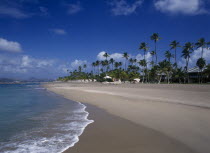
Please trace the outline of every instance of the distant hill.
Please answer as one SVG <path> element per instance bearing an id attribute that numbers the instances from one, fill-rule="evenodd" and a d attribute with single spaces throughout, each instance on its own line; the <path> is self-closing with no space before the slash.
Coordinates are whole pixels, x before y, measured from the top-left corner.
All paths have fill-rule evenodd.
<path id="1" fill-rule="evenodd" d="M 26 80 L 23 81 L 25 82 L 50 82 L 55 80 L 51 79 L 47 79 L 33 78 L 33 77 Z"/>
<path id="2" fill-rule="evenodd" d="M 12 82 L 17 81 L 15 79 L 5 78 L 0 78 L 0 82 Z"/>
<path id="3" fill-rule="evenodd" d="M 31 78 L 23 80 L 19 79 L 4 78 L 0 78 L 0 84 L 17 84 L 31 82 L 50 82 L 55 80 L 49 79 L 45 79 Z"/>

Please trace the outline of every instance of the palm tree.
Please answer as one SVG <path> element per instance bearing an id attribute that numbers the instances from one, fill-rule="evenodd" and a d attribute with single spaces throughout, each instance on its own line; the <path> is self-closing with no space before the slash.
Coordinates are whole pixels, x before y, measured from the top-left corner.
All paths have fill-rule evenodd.
<path id="1" fill-rule="evenodd" d="M 118 69 L 118 67 L 122 66 L 122 62 L 116 62 L 114 63 L 115 69 Z"/>
<path id="2" fill-rule="evenodd" d="M 79 66 L 78 69 L 79 72 L 83 71 L 82 70 L 82 66 Z"/>
<path id="3" fill-rule="evenodd" d="M 95 71 L 96 63 L 94 61 L 92 64 L 93 69 L 93 73 L 95 73 Z"/>
<path id="4" fill-rule="evenodd" d="M 170 81 L 170 75 L 172 70 L 171 63 L 169 61 L 165 60 L 164 60 L 160 62 L 159 61 L 158 69 L 160 77 L 159 81 L 159 85 L 162 79 L 162 74 L 166 74 L 167 76 L 167 81 L 169 85 Z"/>
<path id="5" fill-rule="evenodd" d="M 152 33 L 154 34 L 150 37 L 152 41 L 153 39 L 155 43 L 155 48 L 156 62 L 156 66 L 157 64 L 158 59 L 157 54 L 157 41 L 158 41 L 162 38 L 160 38 L 158 33 Z"/>
<path id="6" fill-rule="evenodd" d="M 145 67 L 146 67 L 147 64 L 145 59 L 141 60 L 138 62 L 140 66 Z M 142 82 L 143 84 L 145 79 L 146 73 L 146 69 L 144 69 L 143 72 L 144 73 Z"/>
<path id="7" fill-rule="evenodd" d="M 103 71 L 101 72 L 106 72 L 106 68 L 105 67 L 107 66 L 108 61 L 106 60 L 102 61 L 101 60 L 101 64 Z M 105 71 L 104 69 L 105 68 Z"/>
<path id="8" fill-rule="evenodd" d="M 114 63 L 115 69 L 118 69 L 119 65 L 119 63 L 117 62 Z"/>
<path id="9" fill-rule="evenodd" d="M 200 38 L 196 44 L 194 44 L 198 47 L 196 48 L 200 48 L 201 47 L 202 48 L 201 57 L 202 58 L 203 58 L 203 54 L 204 48 L 208 46 L 210 43 L 210 42 L 206 42 L 204 38 Z"/>
<path id="10" fill-rule="evenodd" d="M 134 61 L 131 57 L 129 60 L 129 62 L 132 66 L 134 62 Z"/>
<path id="11" fill-rule="evenodd" d="M 104 72 L 104 65 L 105 67 L 104 61 L 100 61 L 100 65 L 103 67 L 100 69 L 103 69 Z M 103 71 L 101 71 L 101 72 L 102 72 Z"/>
<path id="12" fill-rule="evenodd" d="M 175 64 L 176 69 L 177 67 L 177 48 L 180 47 L 181 47 L 179 41 L 178 43 L 175 39 L 174 41 L 172 41 L 170 45 L 172 50 L 173 48 L 175 52 L 174 51 Z"/>
<path id="13" fill-rule="evenodd" d="M 113 70 L 113 66 L 115 61 L 112 57 L 109 61 L 109 62 L 112 66 L 112 70 Z"/>
<path id="14" fill-rule="evenodd" d="M 128 67 L 128 71 L 130 72 L 134 72 L 137 73 L 139 69 L 139 67 L 134 65 L 129 65 Z"/>
<path id="15" fill-rule="evenodd" d="M 210 64 L 208 64 L 204 70 L 203 72 L 207 78 L 210 78 Z"/>
<path id="16" fill-rule="evenodd" d="M 183 56 L 186 61 L 185 72 L 186 73 L 188 73 L 188 67 L 190 56 L 190 54 L 194 51 L 194 47 L 192 43 L 188 42 L 187 42 L 184 47 L 183 51 L 182 52 L 182 58 Z M 189 76 L 188 78 L 188 84 L 189 82 Z"/>
<path id="17" fill-rule="evenodd" d="M 147 50 L 148 52 L 149 47 L 147 46 L 148 44 L 144 42 L 143 41 L 140 45 L 140 48 L 139 49 L 144 51 L 144 59 L 145 65 L 144 63 L 145 68 L 145 72 L 147 72 L 147 67 L 146 54 Z M 147 75 L 146 73 L 145 75 Z"/>
<path id="18" fill-rule="evenodd" d="M 86 71 L 87 65 L 85 63 L 83 66 L 85 73 Z"/>
<path id="19" fill-rule="evenodd" d="M 196 63 L 196 64 L 199 68 L 200 75 L 199 76 L 199 83 L 202 83 L 202 71 L 206 64 L 206 62 L 204 58 L 199 58 Z"/>
<path id="20" fill-rule="evenodd" d="M 105 52 L 103 56 L 106 58 L 106 61 L 109 56 L 109 54 Z"/>
<path id="21" fill-rule="evenodd" d="M 147 50 L 148 52 L 149 47 L 147 46 L 148 44 L 144 42 L 143 41 L 140 45 L 140 48 L 139 49 L 144 51 L 144 60 L 146 60 L 145 57 Z"/>
<path id="22" fill-rule="evenodd" d="M 171 58 L 175 57 L 174 56 L 170 51 L 166 51 L 165 54 L 166 59 L 167 58 L 169 62 L 171 62 Z"/>
<path id="23" fill-rule="evenodd" d="M 121 70 L 122 62 L 118 62 L 118 64 Z"/>
<path id="24" fill-rule="evenodd" d="M 110 69 L 109 63 L 108 62 L 106 69 L 107 73 Z"/>
<path id="25" fill-rule="evenodd" d="M 140 66 L 145 67 L 146 63 L 147 62 L 143 59 L 144 60 L 141 60 L 138 62 Z"/>
<path id="26" fill-rule="evenodd" d="M 136 64 L 137 63 L 137 59 L 133 59 L 133 63 Z"/>
<path id="27" fill-rule="evenodd" d="M 126 69 L 126 63 L 129 57 L 128 53 L 126 52 L 123 53 L 123 58 L 125 58 L 125 71 Z"/>
<path id="28" fill-rule="evenodd" d="M 186 73 L 188 71 L 188 67 L 190 56 L 190 54 L 194 51 L 194 47 L 192 43 L 188 42 L 187 42 L 184 47 L 184 48 L 182 52 L 182 58 L 183 56 L 186 61 L 186 68 L 185 66 Z"/>
<path id="29" fill-rule="evenodd" d="M 98 75 L 100 75 L 100 61 L 97 60 L 95 63 L 97 67 L 98 65 Z"/>
<path id="30" fill-rule="evenodd" d="M 152 57 L 152 61 L 151 64 L 153 68 L 154 65 L 154 59 L 155 51 L 151 51 L 150 53 Z"/>
<path id="31" fill-rule="evenodd" d="M 100 71 L 102 74 L 104 72 L 103 68 L 101 68 Z"/>
<path id="32" fill-rule="evenodd" d="M 110 61 L 106 60 L 105 59 L 104 64 L 106 67 L 106 71 L 107 73 L 108 69 L 109 62 Z"/>
<path id="33" fill-rule="evenodd" d="M 182 66 L 181 68 L 177 68 L 175 74 L 175 76 L 174 77 L 178 79 L 178 80 L 180 84 L 183 77 L 184 79 L 185 74 L 183 70 L 182 71 Z"/>
<path id="34" fill-rule="evenodd" d="M 105 52 L 103 56 L 106 58 L 106 62 L 107 60 L 107 59 L 109 56 L 109 54 Z M 104 63 L 106 66 L 106 70 L 107 68 L 107 66 L 109 66 Z"/>

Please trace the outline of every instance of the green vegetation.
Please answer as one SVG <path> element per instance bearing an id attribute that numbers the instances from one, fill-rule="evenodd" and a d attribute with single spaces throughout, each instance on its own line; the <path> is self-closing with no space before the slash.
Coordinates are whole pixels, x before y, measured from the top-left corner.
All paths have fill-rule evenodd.
<path id="1" fill-rule="evenodd" d="M 75 70 L 73 72 L 69 72 L 70 74 L 69 76 L 63 77 L 58 78 L 59 81 L 78 80 L 87 80 L 103 82 L 104 81 L 128 81 L 132 82 L 138 78 L 141 80 L 141 83 L 190 83 L 191 75 L 188 70 L 191 56 L 195 49 L 201 48 L 201 56 L 195 64 L 199 68 L 199 72 L 195 71 L 192 78 L 194 83 L 199 83 L 210 82 L 210 64 L 207 66 L 206 61 L 203 57 L 205 47 L 206 49 L 210 44 L 210 42 L 206 42 L 204 38 L 199 39 L 197 43 L 186 42 L 182 47 L 179 42 L 175 40 L 170 43 L 167 51 L 163 52 L 166 58 L 159 62 L 157 53 L 162 53 L 158 52 L 157 43 L 161 38 L 158 33 L 154 33 L 150 38 L 154 41 L 154 50 L 150 51 L 152 59 L 151 63 L 147 61 L 146 54 L 150 49 L 149 44 L 145 42 L 140 43 L 139 49 L 143 54 L 143 59 L 140 60 L 134 59 L 125 51 L 122 55 L 122 61 L 117 61 L 109 56 L 108 52 L 103 54 L 105 60 L 92 62 L 91 67 L 91 71 L 87 64 L 81 65 Z M 179 64 L 178 66 L 177 55 L 178 50 L 181 54 L 181 57 L 185 60 L 186 63 L 183 69 Z"/>

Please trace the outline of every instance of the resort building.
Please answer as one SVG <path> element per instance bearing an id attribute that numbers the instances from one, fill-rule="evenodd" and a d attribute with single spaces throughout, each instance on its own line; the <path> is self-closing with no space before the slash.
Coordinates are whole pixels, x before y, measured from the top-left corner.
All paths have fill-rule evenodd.
<path id="1" fill-rule="evenodd" d="M 210 78 L 207 78 L 209 77 L 203 74 L 203 73 L 206 68 L 204 68 L 201 72 L 200 69 L 197 67 L 192 67 L 194 68 L 190 68 L 188 71 L 188 74 L 190 83 L 198 83 L 199 81 L 199 77 L 202 77 L 203 82 L 210 82 Z"/>

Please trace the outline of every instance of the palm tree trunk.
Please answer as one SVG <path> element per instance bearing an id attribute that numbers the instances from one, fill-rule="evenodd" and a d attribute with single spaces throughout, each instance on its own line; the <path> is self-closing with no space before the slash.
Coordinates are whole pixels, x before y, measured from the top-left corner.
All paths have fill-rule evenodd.
<path id="1" fill-rule="evenodd" d="M 145 72 L 146 78 L 146 82 L 148 82 L 148 75 L 147 68 L 147 64 L 146 67 L 146 72 L 145 70 L 146 74 Z"/>
<path id="2" fill-rule="evenodd" d="M 148 78 L 147 75 L 147 65 L 145 55 L 145 50 L 144 52 L 144 60 L 146 65 L 145 66 L 145 71 L 146 83 Z"/>
<path id="3" fill-rule="evenodd" d="M 202 81 L 200 81 L 202 85 L 203 79 L 202 69 L 201 68 L 200 75 L 201 79 L 200 80 Z"/>
<path id="4" fill-rule="evenodd" d="M 169 85 L 169 72 L 167 72 L 167 77 L 168 83 Z"/>
<path id="5" fill-rule="evenodd" d="M 177 59 L 176 56 L 177 58 L 176 53 L 177 51 L 175 47 L 175 64 L 177 69 Z"/>
<path id="6" fill-rule="evenodd" d="M 186 70 L 188 82 L 189 84 L 189 79 L 188 68 L 189 60 L 189 56 L 187 59 Z"/>
<path id="7" fill-rule="evenodd" d="M 203 48 L 204 50 L 203 46 L 202 49 L 201 58 L 203 58 Z"/>
<path id="8" fill-rule="evenodd" d="M 125 60 L 125 72 L 126 70 L 126 58 Z"/>
<path id="9" fill-rule="evenodd" d="M 155 49 L 156 61 L 156 66 L 157 64 L 158 59 L 157 56 L 157 42 L 155 40 Z"/>
<path id="10" fill-rule="evenodd" d="M 185 71 L 184 82 L 185 85 L 186 81 L 186 77 L 188 73 L 187 70 L 188 63 L 186 58 L 186 61 Z"/>
<path id="11" fill-rule="evenodd" d="M 159 85 L 162 79 L 162 75 L 160 75 L 160 78 L 158 83 Z"/>

